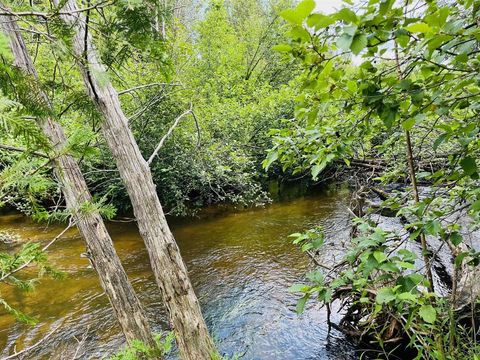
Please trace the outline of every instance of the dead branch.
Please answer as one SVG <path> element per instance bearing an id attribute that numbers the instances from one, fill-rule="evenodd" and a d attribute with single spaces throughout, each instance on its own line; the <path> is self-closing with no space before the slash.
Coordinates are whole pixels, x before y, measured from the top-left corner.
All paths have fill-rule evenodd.
<path id="1" fill-rule="evenodd" d="M 153 83 L 140 85 L 132 88 L 121 91 L 118 92 L 118 95 L 122 95 L 125 94 L 138 90 L 151 87 L 159 86 L 163 87 L 170 86 L 174 87 L 175 86 L 182 86 L 182 84 L 178 83 L 168 83 L 163 82 L 159 83 Z"/>
<path id="2" fill-rule="evenodd" d="M 39 152 L 36 151 L 30 152 L 26 149 L 25 148 L 21 148 L 8 145 L 0 144 L 0 149 L 16 152 L 27 153 L 29 152 L 31 154 L 39 157 L 48 158 L 46 159 L 50 158 L 46 154 Z"/>
<path id="3" fill-rule="evenodd" d="M 181 119 L 187 115 L 192 113 L 193 111 L 193 106 L 191 103 L 190 108 L 190 109 L 186 111 L 176 118 L 174 122 L 167 132 L 161 139 L 154 151 L 147 161 L 147 164 L 150 165 L 158 154 L 161 148 L 162 148 L 165 141 L 171 134 L 175 128 L 179 123 Z"/>

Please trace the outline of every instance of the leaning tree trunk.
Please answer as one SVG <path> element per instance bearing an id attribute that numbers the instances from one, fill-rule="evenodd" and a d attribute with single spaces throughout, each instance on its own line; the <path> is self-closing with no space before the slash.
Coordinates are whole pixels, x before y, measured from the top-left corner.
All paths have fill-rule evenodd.
<path id="1" fill-rule="evenodd" d="M 87 245 L 89 259 L 99 276 L 101 284 L 109 299 L 117 319 L 128 342 L 137 339 L 151 346 L 155 345 L 150 328 L 142 307 L 115 251 L 113 244 L 102 219 L 98 212 L 82 212 L 80 208 L 84 204 L 92 200 L 85 181 L 78 164 L 73 157 L 63 152 L 66 140 L 62 127 L 51 118 L 37 120 L 39 126 L 53 147 L 54 172 L 60 182 L 67 207 L 72 213 L 77 226 Z M 4 30 L 10 37 L 10 47 L 14 56 L 14 63 L 24 74 L 33 78 L 33 96 L 37 97 L 42 106 L 52 108 L 48 98 L 38 85 L 38 76 L 28 52 L 14 17 L 6 16 L 0 16 L 0 22 Z"/>
<path id="2" fill-rule="evenodd" d="M 145 242 L 156 281 L 161 291 L 176 338 L 182 359 L 198 360 L 209 359 L 217 353 L 201 312 L 200 306 L 189 279 L 186 267 L 181 257 L 178 247 L 166 221 L 156 190 L 148 164 L 143 157 L 128 125 L 128 121 L 121 108 L 117 92 L 110 82 L 105 82 L 105 78 L 100 79 L 96 76 L 106 70 L 100 62 L 88 31 L 88 12 L 86 17 L 79 11 L 74 0 L 66 0 L 62 9 L 61 16 L 66 23 L 72 26 L 75 32 L 73 46 L 88 94 L 104 117 L 102 132 L 116 162 L 119 172 L 128 192 L 141 235 Z"/>

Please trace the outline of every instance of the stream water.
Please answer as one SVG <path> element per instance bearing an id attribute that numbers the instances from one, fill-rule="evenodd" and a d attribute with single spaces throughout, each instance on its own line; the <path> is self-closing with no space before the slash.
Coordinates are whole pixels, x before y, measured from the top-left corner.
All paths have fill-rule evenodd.
<path id="1" fill-rule="evenodd" d="M 353 346 L 339 333 L 333 330 L 328 334 L 325 312 L 314 302 L 308 303 L 304 315 L 295 314 L 296 296 L 287 291 L 288 287 L 301 280 L 310 265 L 308 259 L 286 238 L 289 234 L 320 225 L 325 228 L 328 240 L 324 248 L 324 259 L 328 262 L 346 237 L 347 213 L 345 209 L 348 194 L 335 190 L 293 200 L 278 202 L 259 209 L 232 211 L 205 210 L 197 219 L 172 219 L 170 223 L 188 268 L 205 317 L 222 353 L 243 355 L 240 359 L 356 359 Z M 57 326 L 61 326 L 25 358 L 32 359 L 73 359 L 76 351 L 76 359 L 94 359 L 107 357 L 123 347 L 123 338 L 112 314 L 107 298 L 102 292 L 95 273 L 81 253 L 85 251 L 85 246 L 75 230 L 71 230 L 49 249 L 49 258 L 55 267 L 67 273 L 64 280 L 42 279 L 35 291 L 26 293 L 5 285 L 0 286 L 1 296 L 24 312 L 37 318 L 38 324 L 31 326 L 16 322 L 12 316 L 0 310 L 0 356 L 6 356 L 35 343 Z M 134 223 L 110 223 L 109 228 L 117 250 L 157 332 L 167 329 L 167 323 L 161 300 L 150 269 L 147 254 Z M 0 229 L 21 235 L 22 241 L 47 242 L 65 228 L 62 224 L 48 226 L 33 222 L 18 214 L 0 216 Z"/>

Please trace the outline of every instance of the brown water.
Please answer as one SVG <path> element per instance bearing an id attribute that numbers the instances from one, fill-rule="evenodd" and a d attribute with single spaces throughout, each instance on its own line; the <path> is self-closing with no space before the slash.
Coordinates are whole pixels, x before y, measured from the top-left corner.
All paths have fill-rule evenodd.
<path id="1" fill-rule="evenodd" d="M 325 227 L 329 240 L 325 248 L 325 261 L 330 260 L 345 235 L 346 217 L 345 205 L 347 193 L 333 191 L 285 202 L 276 203 L 260 209 L 221 213 L 205 211 L 199 219 L 171 220 L 171 225 L 187 265 L 206 320 L 223 354 L 243 354 L 243 359 L 354 359 L 353 349 L 342 335 L 333 331 L 328 334 L 324 311 L 313 301 L 302 316 L 295 314 L 296 297 L 287 291 L 288 287 L 301 279 L 310 266 L 308 259 L 286 239 L 289 234 L 320 225 Z M 4 285 L 0 287 L 1 295 L 13 305 L 40 320 L 36 326 L 29 326 L 16 322 L 10 314 L 0 313 L 0 356 L 6 356 L 36 342 L 61 323 L 60 328 L 26 357 L 32 359 L 72 359 L 83 335 L 87 339 L 77 353 L 77 359 L 95 359 L 110 355 L 123 347 L 123 339 L 115 322 L 106 297 L 102 292 L 95 274 L 85 259 L 79 256 L 86 248 L 74 229 L 49 249 L 49 257 L 52 263 L 69 275 L 63 280 L 43 279 L 34 292 L 25 293 Z M 166 319 L 150 268 L 147 255 L 135 225 L 131 223 L 110 223 L 109 227 L 117 250 L 134 285 L 147 310 L 155 332 L 167 329 Z M 20 215 L 2 215 L 0 219 L 0 229 L 18 233 L 24 240 L 47 242 L 64 228 L 62 224 L 47 226 L 32 222 Z"/>

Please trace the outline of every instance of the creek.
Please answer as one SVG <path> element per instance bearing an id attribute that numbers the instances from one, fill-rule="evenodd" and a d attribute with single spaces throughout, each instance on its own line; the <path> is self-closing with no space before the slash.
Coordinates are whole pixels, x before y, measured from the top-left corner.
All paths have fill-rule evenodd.
<path id="1" fill-rule="evenodd" d="M 217 207 L 205 209 L 198 218 L 168 219 L 187 265 L 193 285 L 202 305 L 204 315 L 222 353 L 243 355 L 240 359 L 356 359 L 355 349 L 342 334 L 334 330 L 328 331 L 325 312 L 314 300 L 308 303 L 302 316 L 295 313 L 296 295 L 289 293 L 288 288 L 302 279 L 311 266 L 308 258 L 293 245 L 287 235 L 320 225 L 324 227 L 327 237 L 322 256 L 329 263 L 348 236 L 347 192 L 338 189 L 322 191 L 314 195 L 274 203 L 261 208 L 235 211 Z M 21 324 L 2 310 L 0 316 L 0 356 L 6 356 L 33 344 L 59 326 L 61 327 L 25 357 L 29 359 L 72 359 L 83 336 L 85 341 L 77 353 L 79 359 L 105 358 L 122 348 L 124 340 L 116 323 L 106 297 L 102 292 L 96 274 L 82 254 L 86 249 L 76 230 L 72 230 L 50 247 L 48 252 L 51 263 L 66 274 L 65 279 L 57 280 L 44 277 L 37 285 L 34 291 L 26 293 L 12 287 L 0 285 L 1 296 L 12 305 L 38 319 L 38 323 L 32 326 Z M 107 225 L 129 276 L 145 307 L 154 329 L 157 333 L 168 328 L 165 312 L 150 269 L 146 251 L 134 223 L 111 222 Z M 23 241 L 37 241 L 46 243 L 63 230 L 65 225 L 36 223 L 19 214 L 0 215 L 0 230 L 18 234 Z"/>

